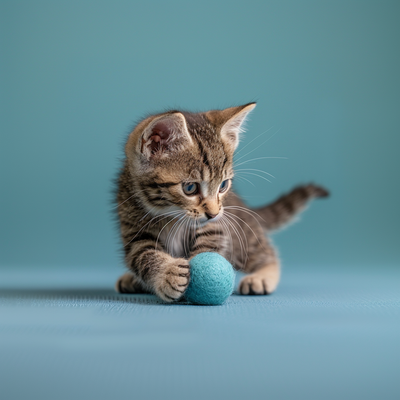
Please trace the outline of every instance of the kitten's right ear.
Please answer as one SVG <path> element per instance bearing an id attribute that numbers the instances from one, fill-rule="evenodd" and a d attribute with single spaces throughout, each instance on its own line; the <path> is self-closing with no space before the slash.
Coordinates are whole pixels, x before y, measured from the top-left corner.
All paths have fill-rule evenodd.
<path id="1" fill-rule="evenodd" d="M 219 128 L 221 137 L 222 139 L 231 150 L 233 153 L 239 144 L 239 137 L 243 130 L 244 123 L 248 115 L 255 107 L 257 103 L 249 103 L 242 106 L 229 108 L 222 110 L 213 110 L 206 113 L 206 115 L 213 124 Z"/>
<path id="2" fill-rule="evenodd" d="M 192 139 L 188 131 L 185 118 L 181 113 L 177 112 L 175 113 L 167 114 L 154 118 L 143 131 L 138 144 L 140 151 L 147 159 L 154 158 L 160 158 L 169 154 L 173 153 L 193 144 Z"/>

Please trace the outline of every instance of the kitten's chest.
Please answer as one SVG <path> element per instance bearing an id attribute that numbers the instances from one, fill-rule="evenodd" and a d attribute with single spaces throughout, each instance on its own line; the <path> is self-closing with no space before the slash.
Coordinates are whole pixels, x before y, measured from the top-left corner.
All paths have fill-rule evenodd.
<path id="1" fill-rule="evenodd" d="M 190 253 L 190 247 L 191 239 L 193 236 L 193 228 L 189 228 L 188 224 L 184 222 L 178 222 L 174 224 L 170 224 L 161 229 L 159 235 L 159 240 L 163 245 L 165 249 L 171 256 L 176 257 L 182 257 L 187 258 Z"/>
<path id="2" fill-rule="evenodd" d="M 189 228 L 188 229 L 188 224 L 182 221 L 179 221 L 174 223 L 172 222 L 168 223 L 160 228 L 160 230 L 158 233 L 158 240 L 164 247 L 167 253 L 174 257 L 188 257 L 190 250 L 190 242 L 192 235 Z"/>

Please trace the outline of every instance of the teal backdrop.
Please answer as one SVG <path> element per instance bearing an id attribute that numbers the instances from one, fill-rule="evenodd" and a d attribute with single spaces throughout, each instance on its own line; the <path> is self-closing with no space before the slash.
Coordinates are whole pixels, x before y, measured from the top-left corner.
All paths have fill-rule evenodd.
<path id="1" fill-rule="evenodd" d="M 242 161 L 268 156 L 285 158 L 255 160 L 244 165 L 274 174 L 270 183 L 254 175 L 244 175 L 235 183 L 236 189 L 253 207 L 268 202 L 297 184 L 312 181 L 326 186 L 333 193 L 329 200 L 314 202 L 298 222 L 275 236 L 285 268 L 318 267 L 322 269 L 397 267 L 400 260 L 399 232 L 400 64 L 400 3 L 396 1 L 169 1 L 37 1 L 0 1 L 1 74 L 0 79 L 0 168 L 1 180 L 0 267 L 37 267 L 53 269 L 71 267 L 122 269 L 118 233 L 113 216 L 113 181 L 120 165 L 124 140 L 135 122 L 145 114 L 171 108 L 206 110 L 257 101 L 258 105 L 251 117 L 238 154 Z"/>

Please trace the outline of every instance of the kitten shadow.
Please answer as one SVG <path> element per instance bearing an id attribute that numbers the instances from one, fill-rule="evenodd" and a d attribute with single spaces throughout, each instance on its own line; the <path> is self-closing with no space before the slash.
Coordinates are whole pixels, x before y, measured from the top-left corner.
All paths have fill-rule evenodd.
<path id="1" fill-rule="evenodd" d="M 164 302 L 154 295 L 150 294 L 120 294 L 109 288 L 33 288 L 0 288 L 0 300 L 19 301 L 27 302 L 40 300 L 45 302 L 49 300 L 54 301 L 60 300 L 77 302 L 82 301 L 99 301 L 103 302 L 105 301 L 118 303 L 122 302 L 127 303 L 146 305 L 181 305 L 190 304 L 183 300 L 176 303 L 170 304 Z"/>

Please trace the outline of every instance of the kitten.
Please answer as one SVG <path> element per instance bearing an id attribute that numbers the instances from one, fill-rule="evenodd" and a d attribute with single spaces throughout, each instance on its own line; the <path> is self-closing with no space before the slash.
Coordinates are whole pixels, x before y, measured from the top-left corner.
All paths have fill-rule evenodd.
<path id="1" fill-rule="evenodd" d="M 118 182 L 117 202 L 121 233 L 124 248 L 126 265 L 129 270 L 116 282 L 116 290 L 122 293 L 154 293 L 166 302 L 172 302 L 182 298 L 190 280 L 189 259 L 202 252 L 217 252 L 230 261 L 236 269 L 249 273 L 240 281 L 239 292 L 244 295 L 272 293 L 277 287 L 280 276 L 279 260 L 274 249 L 266 237 L 265 232 L 278 228 L 288 221 L 305 206 L 310 199 L 329 195 L 325 189 L 311 184 L 297 188 L 267 206 L 253 210 L 248 209 L 236 194 L 231 191 L 231 183 L 234 176 L 233 157 L 245 119 L 256 104 L 252 103 L 241 106 L 199 113 L 172 111 L 150 116 L 139 123 L 129 136 L 125 148 L 126 157 Z"/>

